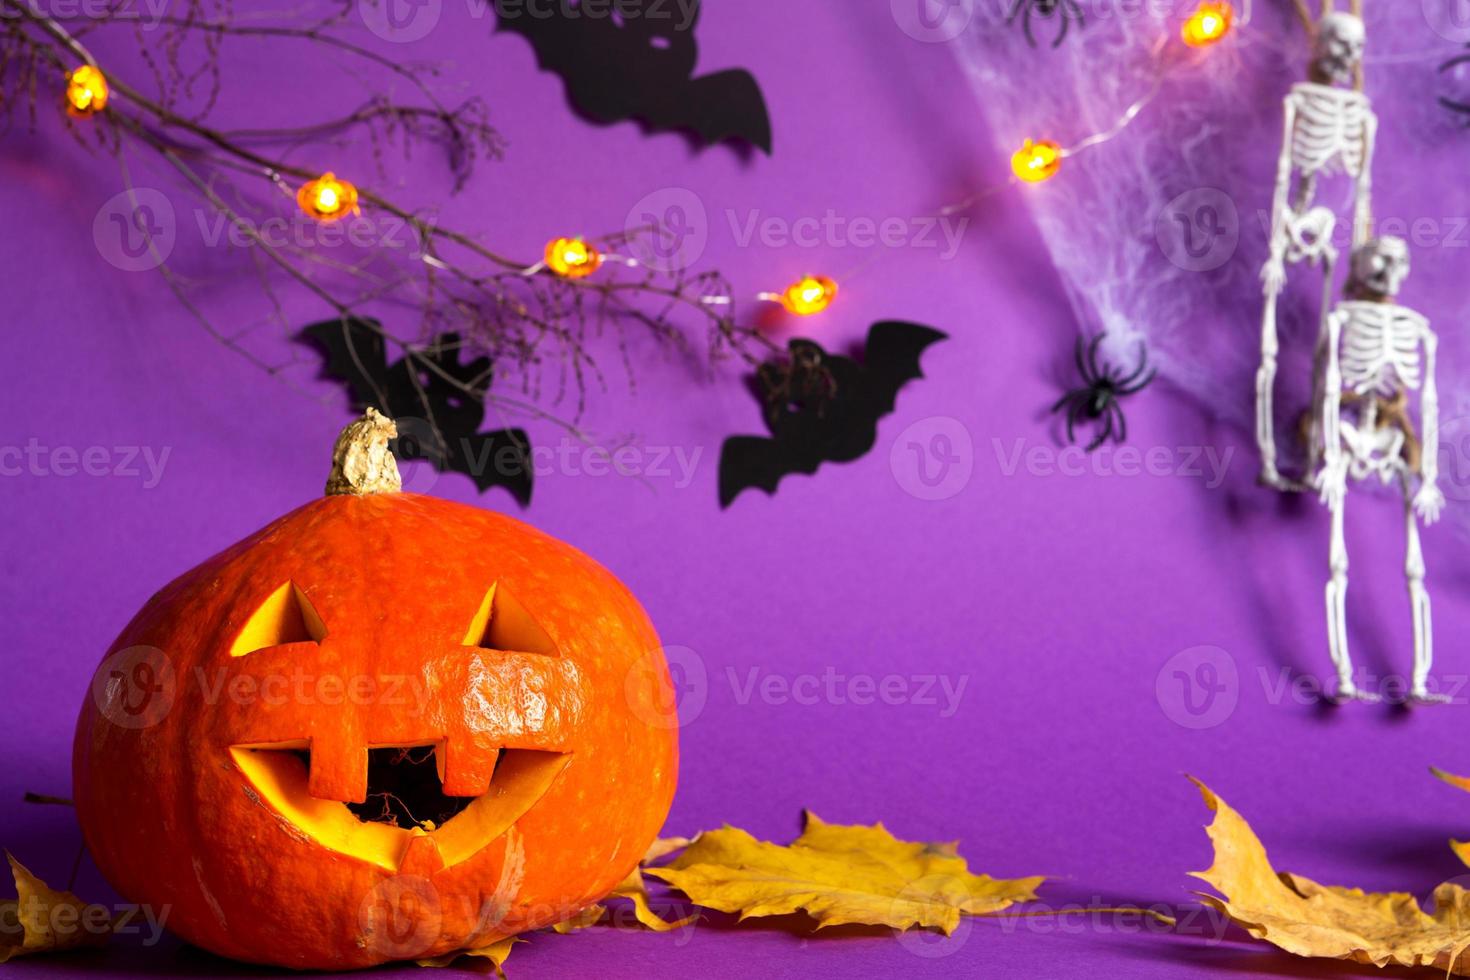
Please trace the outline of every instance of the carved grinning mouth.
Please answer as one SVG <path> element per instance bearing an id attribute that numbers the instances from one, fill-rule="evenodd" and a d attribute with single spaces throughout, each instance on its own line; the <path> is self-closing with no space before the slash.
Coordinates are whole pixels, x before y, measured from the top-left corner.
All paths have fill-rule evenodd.
<path id="1" fill-rule="evenodd" d="M 366 800 L 362 803 L 346 803 L 347 808 L 361 821 L 381 823 L 404 828 L 420 827 L 430 831 L 446 823 L 473 803 L 475 798 L 445 795 L 438 773 L 434 746 L 420 746 L 407 748 L 389 747 L 370 750 L 368 754 L 368 779 Z M 291 752 L 309 772 L 310 750 L 302 749 Z M 497 775 L 505 757 L 503 753 L 494 766 Z"/>
<path id="2" fill-rule="evenodd" d="M 235 746 L 231 755 L 259 798 L 300 833 L 330 849 L 398 872 L 415 838 L 428 837 L 445 867 L 462 862 L 502 835 L 543 796 L 570 760 L 570 753 L 503 749 L 496 764 L 489 792 L 477 797 L 456 797 L 443 794 L 433 746 L 380 747 L 369 750 L 369 793 L 364 803 L 344 803 L 316 798 L 309 793 L 310 750 L 300 743 L 263 746 Z"/>

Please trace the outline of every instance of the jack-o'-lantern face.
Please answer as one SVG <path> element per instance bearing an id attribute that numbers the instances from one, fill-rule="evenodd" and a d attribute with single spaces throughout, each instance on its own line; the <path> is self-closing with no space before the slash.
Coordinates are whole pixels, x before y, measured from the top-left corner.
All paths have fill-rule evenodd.
<path id="1" fill-rule="evenodd" d="M 414 494 L 343 492 L 312 502 L 181 577 L 154 597 L 125 630 L 101 669 L 80 717 L 74 754 L 74 788 L 83 835 L 103 874 L 131 901 L 171 907 L 169 926 L 189 941 L 225 956 L 298 968 L 339 969 L 445 953 L 559 921 L 607 894 L 635 865 L 660 828 L 675 788 L 676 722 L 666 667 L 647 616 L 619 582 L 581 553 L 502 515 Z M 393 902 L 391 931 L 373 905 L 386 895 Z M 146 673 L 129 659 L 146 650 Z"/>
<path id="2" fill-rule="evenodd" d="M 552 639 L 505 587 L 492 584 L 476 610 L 468 610 L 462 637 L 413 637 L 411 654 L 418 671 L 409 676 L 369 672 L 366 667 L 398 652 L 361 649 L 362 636 L 337 637 L 298 584 L 289 581 L 268 595 L 231 643 L 229 683 L 264 692 L 305 670 L 332 679 L 315 711 L 295 712 L 286 698 L 252 699 L 233 710 L 224 726 L 233 762 L 263 800 L 321 846 L 393 871 L 432 872 L 461 862 L 501 835 L 541 798 L 569 760 L 586 702 L 586 687 L 575 663 L 563 657 Z M 414 685 L 418 678 L 434 678 L 433 691 Z"/>

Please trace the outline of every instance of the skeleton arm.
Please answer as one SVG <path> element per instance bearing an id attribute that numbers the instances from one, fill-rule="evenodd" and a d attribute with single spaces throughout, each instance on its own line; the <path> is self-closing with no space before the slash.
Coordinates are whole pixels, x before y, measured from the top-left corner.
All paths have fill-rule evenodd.
<path id="1" fill-rule="evenodd" d="M 1414 499 L 1415 509 L 1426 524 L 1435 522 L 1444 503 L 1443 493 L 1437 488 L 1437 477 L 1439 438 L 1439 418 L 1436 379 L 1437 336 L 1426 325 L 1422 339 L 1425 356 L 1425 374 L 1421 396 L 1421 422 L 1423 433 L 1420 466 L 1421 483 Z"/>
<path id="2" fill-rule="evenodd" d="M 1364 122 L 1364 153 L 1361 172 L 1356 182 L 1356 191 L 1353 236 L 1354 247 L 1364 244 L 1372 237 L 1372 168 L 1375 151 L 1378 123 L 1376 115 L 1368 108 Z"/>
<path id="3" fill-rule="evenodd" d="M 1280 291 L 1285 279 L 1284 264 L 1288 244 L 1287 221 L 1291 178 L 1293 169 L 1293 137 L 1295 128 L 1297 107 L 1294 94 L 1289 94 L 1284 101 L 1284 122 L 1281 152 L 1278 162 L 1277 180 L 1273 197 L 1272 216 L 1269 245 L 1270 253 L 1261 275 L 1267 293 L 1274 294 Z"/>

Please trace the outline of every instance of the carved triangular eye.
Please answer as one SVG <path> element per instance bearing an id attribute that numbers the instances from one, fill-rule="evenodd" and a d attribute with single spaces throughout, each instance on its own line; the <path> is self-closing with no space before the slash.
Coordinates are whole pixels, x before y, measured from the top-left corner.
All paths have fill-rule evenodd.
<path id="1" fill-rule="evenodd" d="M 231 646 L 231 656 L 242 656 L 267 648 L 295 642 L 318 642 L 326 636 L 326 629 L 321 618 L 301 589 L 292 582 L 287 581 L 271 594 L 253 613 Z"/>
<path id="2" fill-rule="evenodd" d="M 487 592 L 465 636 L 464 645 L 497 650 L 558 656 L 559 652 L 550 637 L 517 600 L 497 582 Z"/>

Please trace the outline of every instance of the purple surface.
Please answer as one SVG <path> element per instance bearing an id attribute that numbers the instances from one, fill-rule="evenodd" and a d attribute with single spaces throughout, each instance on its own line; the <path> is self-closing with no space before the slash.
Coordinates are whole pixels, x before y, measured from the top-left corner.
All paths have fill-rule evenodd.
<path id="1" fill-rule="evenodd" d="M 1328 527 L 1318 507 L 1254 489 L 1255 460 L 1240 434 L 1210 425 L 1187 399 L 1160 387 L 1131 403 L 1132 444 L 1170 475 L 1126 475 L 1126 457 L 1099 455 L 1076 476 L 1047 465 L 1058 446 L 1047 416 L 1076 327 L 1018 197 L 1000 195 L 975 214 L 955 255 L 923 246 L 861 248 L 842 235 L 809 247 L 740 241 L 746 221 L 919 215 L 1004 172 L 945 52 L 899 31 L 886 5 L 806 4 L 797 30 L 786 2 L 711 0 L 702 22 L 700 70 L 748 66 L 772 107 L 776 156 L 745 161 L 723 148 L 696 154 L 680 136 L 643 137 L 634 124 L 592 128 L 568 113 L 557 78 L 537 72 L 528 45 L 447 2 L 442 23 L 411 52 L 452 62 L 446 85 L 484 94 L 511 145 L 506 162 L 485 166 L 453 205 L 455 220 L 527 255 L 554 233 L 618 229 L 640 197 L 686 187 L 708 210 L 709 243 L 701 263 L 724 270 L 744 297 L 813 270 L 844 277 L 840 303 L 808 329 L 833 347 L 858 341 L 873 320 L 900 316 L 947 330 L 866 458 L 715 509 L 719 439 L 758 427 L 755 409 L 733 372 L 702 381 L 675 360 L 638 346 L 636 398 L 616 384 L 587 417 L 603 440 L 635 431 L 645 445 L 700 453 L 692 478 L 592 476 L 566 465 L 538 480 L 529 520 L 595 555 L 629 583 L 690 669 L 680 786 L 667 830 L 683 834 L 729 822 L 767 838 L 790 839 L 806 806 L 830 821 L 880 820 L 906 839 L 958 840 L 975 868 L 997 875 L 1056 874 L 1041 894 L 1048 903 L 1190 903 L 1191 871 L 1208 865 L 1207 813 L 1183 773 L 1199 775 L 1255 823 L 1278 865 L 1326 882 L 1418 893 L 1464 871 L 1444 843 L 1470 831 L 1470 798 L 1429 778 L 1427 765 L 1470 772 L 1466 703 L 1410 713 L 1384 706 L 1331 710 L 1278 691 L 1286 678 L 1327 673 L 1321 607 Z M 155 273 L 124 274 L 98 257 L 92 218 L 118 187 L 115 166 L 78 148 L 46 117 L 35 135 L 11 131 L 0 154 L 0 203 L 11 230 L 0 242 L 11 358 L 5 392 L 3 597 L 9 668 L 0 703 L 0 842 L 45 879 L 64 883 L 79 839 L 69 811 L 21 804 L 23 790 L 68 794 L 71 727 L 94 665 L 127 618 L 161 583 L 319 492 L 345 402 L 303 367 L 288 386 L 225 351 L 185 315 Z M 711 923 L 675 936 L 593 930 L 573 937 L 537 936 L 512 956 L 517 976 L 673 974 L 1099 976 L 1357 975 L 1354 967 L 1298 961 L 1197 917 L 1176 937 L 1107 918 L 974 923 L 944 946 Z M 1351 502 L 1352 630 L 1363 671 L 1402 675 L 1411 663 L 1398 508 L 1364 494 Z M 268 71 L 258 49 L 239 45 L 228 59 L 242 85 L 220 106 L 218 120 L 292 120 L 313 80 L 353 105 L 358 94 L 331 63 Z M 254 974 L 167 941 L 150 947 L 128 937 L 105 953 L 12 964 L 15 976 Z M 1470 563 L 1451 531 L 1425 535 L 1443 684 L 1465 684 Z M 1389 154 L 1380 180 L 1383 213 L 1448 222 L 1465 209 L 1436 186 L 1457 179 L 1449 154 L 1422 178 Z M 1410 297 L 1449 333 L 1460 329 L 1462 251 L 1447 243 L 1415 253 L 1428 282 Z M 910 684 L 902 704 L 860 704 L 819 684 L 812 704 L 761 692 L 827 673 Z M 944 432 L 961 454 L 943 500 L 922 500 L 910 446 Z M 200 244 L 189 197 L 161 182 L 181 214 L 179 257 L 203 275 L 230 261 Z M 1201 656 L 1222 670 L 1228 688 L 1194 716 L 1174 671 L 1198 678 Z M 259 316 L 250 282 L 222 278 L 204 292 L 214 310 Z M 414 159 L 407 196 L 431 203 L 444 191 L 443 171 L 423 153 Z M 433 493 L 513 511 L 503 492 L 477 498 L 466 478 L 444 476 Z M 104 446 L 108 475 L 67 475 L 67 452 Z M 122 473 L 125 449 L 138 446 L 165 460 L 160 479 Z M 965 686 L 952 709 L 917 696 L 930 676 Z M 326 147 L 294 155 L 345 171 L 356 156 Z M 77 891 L 104 902 L 110 892 L 85 862 Z M 1253 336 L 1255 308 L 1239 311 L 1241 343 Z M 43 461 L 14 474 L 14 446 Z M 323 312 L 292 293 L 300 323 Z M 1200 447 L 1229 463 L 1214 481 Z M 557 445 L 556 429 L 531 423 L 537 442 Z"/>

